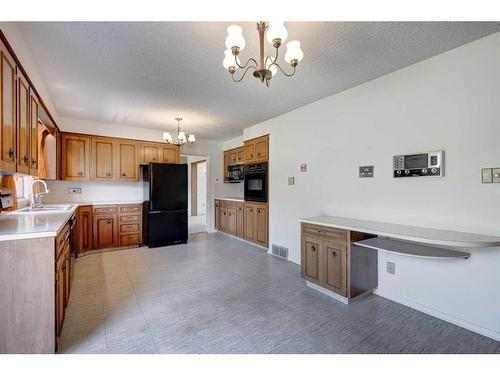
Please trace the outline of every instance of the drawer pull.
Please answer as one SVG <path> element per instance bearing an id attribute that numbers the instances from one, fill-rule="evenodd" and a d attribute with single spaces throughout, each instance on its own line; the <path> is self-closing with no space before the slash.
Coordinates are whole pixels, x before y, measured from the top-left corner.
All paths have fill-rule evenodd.
<path id="1" fill-rule="evenodd" d="M 83 176 L 84 175 L 83 171 L 82 171 L 78 172 L 79 177 L 80 176 Z"/>
<path id="2" fill-rule="evenodd" d="M 108 171 L 106 174 L 106 177 L 110 177 L 111 175 L 110 171 L 109 173 Z"/>
<path id="3" fill-rule="evenodd" d="M 107 219 L 106 222 L 106 224 L 112 224 L 112 219 Z"/>
<path id="4" fill-rule="evenodd" d="M 334 251 L 331 252 L 331 257 L 334 257 L 334 259 L 337 255 L 338 254 Z"/>
<path id="5" fill-rule="evenodd" d="M 126 177 L 127 176 L 126 173 L 122 173 L 122 177 Z"/>

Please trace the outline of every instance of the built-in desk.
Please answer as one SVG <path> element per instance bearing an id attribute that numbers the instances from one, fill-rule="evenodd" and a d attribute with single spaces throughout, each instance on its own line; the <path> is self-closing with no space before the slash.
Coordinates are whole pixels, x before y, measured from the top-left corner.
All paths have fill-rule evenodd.
<path id="1" fill-rule="evenodd" d="M 467 252 L 443 247 L 463 248 L 492 247 L 500 247 L 500 237 L 478 234 L 396 224 L 342 217 L 328 216 L 319 216 L 301 219 L 301 272 L 308 285 L 346 303 L 355 298 L 371 292 L 378 284 L 378 251 L 396 253 L 400 255 L 424 258 L 439 261 L 466 261 L 471 255 Z"/>

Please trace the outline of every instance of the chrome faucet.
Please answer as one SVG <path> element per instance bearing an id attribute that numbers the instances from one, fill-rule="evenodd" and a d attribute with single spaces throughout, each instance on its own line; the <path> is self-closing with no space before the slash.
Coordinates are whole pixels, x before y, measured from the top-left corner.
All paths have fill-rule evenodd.
<path id="1" fill-rule="evenodd" d="M 31 185 L 31 187 L 33 199 L 31 203 L 31 208 L 39 207 L 43 207 L 43 204 L 42 199 L 44 195 L 49 193 L 50 192 L 45 181 L 41 180 L 34 180 Z M 44 187 L 44 191 L 39 193 L 35 193 L 34 191 L 34 187 L 36 183 L 41 183 Z"/>

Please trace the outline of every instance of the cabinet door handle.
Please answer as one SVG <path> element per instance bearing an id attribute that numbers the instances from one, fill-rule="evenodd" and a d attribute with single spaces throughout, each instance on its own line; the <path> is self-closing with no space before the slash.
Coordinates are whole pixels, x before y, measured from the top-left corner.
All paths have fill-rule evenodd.
<path id="1" fill-rule="evenodd" d="M 108 224 L 112 224 L 112 219 L 107 219 L 106 222 Z"/>
<path id="2" fill-rule="evenodd" d="M 83 174 L 84 176 L 83 171 L 81 171 L 77 174 L 80 176 L 83 176 Z"/>
<path id="3" fill-rule="evenodd" d="M 314 252 L 316 251 L 316 247 L 315 246 L 311 246 L 311 251 Z"/>
<path id="4" fill-rule="evenodd" d="M 122 177 L 126 177 L 126 173 L 122 173 Z"/>
<path id="5" fill-rule="evenodd" d="M 32 165 L 36 165 L 36 160 L 34 159 L 32 159 Z"/>
<path id="6" fill-rule="evenodd" d="M 15 150 L 13 148 L 9 148 L 8 154 L 10 159 L 13 160 L 15 160 Z"/>
<path id="7" fill-rule="evenodd" d="M 335 258 L 337 255 L 338 254 L 334 251 L 332 251 L 331 254 L 331 256 Z"/>
<path id="8" fill-rule="evenodd" d="M 27 165 L 28 167 L 29 163 L 29 159 L 27 155 L 25 155 L 23 159 L 23 160 L 26 166 Z"/>
<path id="9" fill-rule="evenodd" d="M 106 174 L 106 177 L 110 177 L 111 175 L 110 171 L 109 173 L 108 171 Z"/>

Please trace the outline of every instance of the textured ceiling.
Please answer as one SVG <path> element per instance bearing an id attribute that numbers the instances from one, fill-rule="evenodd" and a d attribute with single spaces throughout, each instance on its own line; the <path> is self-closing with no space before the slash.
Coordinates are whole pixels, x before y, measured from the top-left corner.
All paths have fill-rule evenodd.
<path id="1" fill-rule="evenodd" d="M 100 23 L 85 23 L 29 22 L 17 24 L 36 58 L 36 62 L 46 81 L 57 111 L 61 116 L 101 122 L 109 122 L 133 126 L 171 130 L 175 128 L 174 116 L 184 116 L 183 128 L 201 138 L 225 140 L 241 134 L 244 128 L 417 62 L 500 30 L 500 23 L 454 22 L 287 22 L 289 39 L 300 39 L 305 56 L 293 78 L 276 76 L 268 89 L 250 74 L 242 83 L 234 83 L 222 66 L 224 43 L 228 22 Z M 258 37 L 254 23 L 242 23 L 246 44 L 241 58 L 257 57 Z M 271 45 L 266 42 L 269 54 Z"/>

